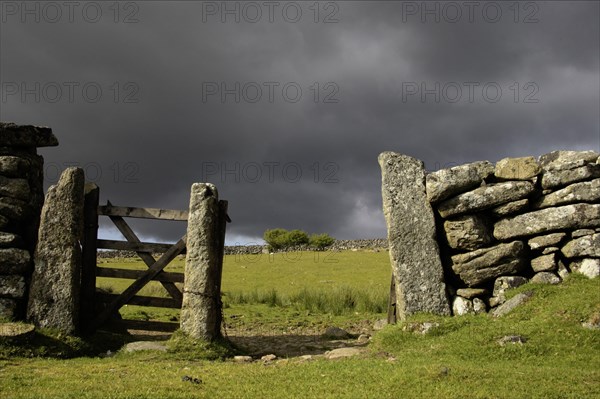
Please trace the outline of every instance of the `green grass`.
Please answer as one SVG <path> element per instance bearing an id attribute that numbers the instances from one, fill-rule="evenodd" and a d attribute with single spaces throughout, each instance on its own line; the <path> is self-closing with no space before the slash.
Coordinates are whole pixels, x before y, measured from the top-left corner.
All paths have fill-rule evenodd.
<path id="1" fill-rule="evenodd" d="M 0 351 L 0 397 L 7 398 L 297 398 L 600 398 L 600 331 L 583 329 L 581 322 L 600 315 L 600 279 L 589 280 L 574 274 L 562 284 L 555 286 L 527 284 L 512 292 L 534 290 L 532 299 L 503 318 L 495 319 L 487 315 L 455 317 L 442 317 L 422 314 L 377 333 L 364 357 L 337 361 L 285 359 L 266 365 L 260 362 L 243 364 L 220 360 L 234 350 L 223 344 L 210 345 L 189 340 L 179 334 L 169 343 L 171 351 L 166 353 L 143 352 L 131 354 L 121 353 L 109 358 L 84 357 L 62 360 L 35 356 L 35 348 L 21 356 Z M 256 282 L 241 264 L 229 263 L 224 274 L 224 288 L 229 277 L 229 288 L 241 292 L 267 292 L 265 296 L 257 295 L 256 299 L 267 298 L 272 287 L 281 298 L 291 298 L 321 280 L 335 280 L 327 285 L 334 288 L 352 287 L 358 291 L 377 281 L 361 281 L 362 266 L 379 263 L 381 253 L 340 253 L 349 270 L 341 270 L 346 277 L 326 273 L 327 268 L 320 264 L 322 276 L 306 276 L 307 283 L 299 287 L 284 282 L 299 281 L 271 270 L 269 280 L 276 283 L 270 285 L 262 279 L 269 274 L 268 264 L 260 264 L 255 269 Z M 231 320 L 273 333 L 296 327 L 336 325 L 369 315 L 321 313 L 280 305 L 270 306 L 268 299 L 265 303 L 232 303 L 227 310 Z M 406 324 L 425 321 L 436 322 L 440 325 L 425 336 L 402 330 Z M 525 344 L 498 345 L 497 339 L 510 334 L 520 334 L 528 340 Z M 381 270 L 381 283 L 385 287 L 389 281 L 388 271 Z M 181 380 L 185 376 L 201 379 L 200 385 Z M 361 264 L 354 281 L 348 277 Z M 280 271 L 289 270 L 291 265 L 277 265 Z M 73 340 L 72 345 L 76 350 L 82 343 Z M 245 275 L 245 282 L 237 280 Z"/>

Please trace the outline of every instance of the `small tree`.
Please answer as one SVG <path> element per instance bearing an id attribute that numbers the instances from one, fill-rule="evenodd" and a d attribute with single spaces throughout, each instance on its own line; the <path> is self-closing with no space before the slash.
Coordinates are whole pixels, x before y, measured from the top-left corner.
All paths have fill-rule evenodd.
<path id="1" fill-rule="evenodd" d="M 272 249 L 280 249 L 286 247 L 286 238 L 288 233 L 287 230 L 279 228 L 274 229 L 266 230 L 263 236 L 263 238 L 268 245 Z"/>
<path id="2" fill-rule="evenodd" d="M 302 245 L 308 244 L 309 242 L 309 238 L 307 233 L 303 231 L 296 229 L 295 230 L 289 231 L 287 234 L 286 239 L 287 247 L 297 246 Z"/>
<path id="3" fill-rule="evenodd" d="M 323 234 L 312 234 L 310 238 L 309 243 L 311 246 L 315 247 L 320 250 L 322 250 L 327 247 L 333 244 L 335 240 L 334 238 L 330 236 L 326 233 L 321 233 Z"/>

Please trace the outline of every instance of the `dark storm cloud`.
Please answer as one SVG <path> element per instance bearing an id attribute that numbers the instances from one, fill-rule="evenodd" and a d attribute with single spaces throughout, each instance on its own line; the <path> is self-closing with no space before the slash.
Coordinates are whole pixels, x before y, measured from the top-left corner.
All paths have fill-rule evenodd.
<path id="1" fill-rule="evenodd" d="M 127 9 L 121 4 L 116 18 L 110 2 L 100 3 L 103 16 L 93 24 L 75 11 L 73 23 L 64 18 L 58 24 L 46 20 L 41 2 L 39 24 L 29 15 L 20 15 L 24 2 L 2 2 L 0 79 L 3 93 L 0 112 L 1 120 L 52 126 L 62 145 L 44 150 L 48 185 L 68 163 L 79 163 L 101 187 L 102 198 L 116 204 L 186 209 L 191 183 L 211 180 L 230 204 L 229 242 L 257 240 L 267 227 L 299 228 L 312 232 L 328 232 L 338 238 L 385 237 L 385 224 L 381 213 L 380 176 L 377 154 L 390 149 L 423 159 L 430 170 L 481 159 L 495 161 L 506 156 L 537 155 L 559 148 L 600 149 L 599 96 L 599 5 L 595 2 L 320 2 L 316 24 L 313 2 L 279 3 L 271 23 L 264 4 L 259 19 L 245 3 L 228 2 L 227 8 L 241 10 L 239 24 L 231 13 L 222 15 L 222 2 L 139 2 Z M 161 223 L 157 229 L 144 222 L 135 222 L 144 236 L 159 239 L 176 239 L 183 232 L 180 224 Z M 48 83 L 77 84 L 72 102 L 64 91 L 60 100 L 52 103 L 53 87 Z M 102 88 L 102 97 L 95 103 L 80 89 L 91 82 Z M 22 99 L 21 83 L 30 89 L 40 82 L 39 102 L 31 92 Z M 296 8 L 303 12 L 298 22 L 289 22 Z M 452 9 L 457 6 L 462 11 L 459 19 Z M 127 16 L 136 23 L 121 23 Z M 288 20 L 280 12 L 287 6 Z M 236 91 L 223 96 L 222 89 Z M 422 89 L 438 92 L 423 95 Z M 472 16 L 467 10 L 474 3 Z"/>

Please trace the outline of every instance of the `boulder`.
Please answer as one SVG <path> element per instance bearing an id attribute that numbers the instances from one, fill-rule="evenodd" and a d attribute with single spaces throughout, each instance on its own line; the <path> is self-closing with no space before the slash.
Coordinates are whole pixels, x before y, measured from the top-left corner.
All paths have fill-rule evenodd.
<path id="1" fill-rule="evenodd" d="M 500 220 L 494 224 L 494 236 L 499 240 L 506 240 L 513 239 L 517 237 L 538 235 L 549 232 L 570 229 L 576 229 L 594 227 L 600 227 L 600 204 L 574 204 L 558 207 L 547 208 Z"/>
<path id="2" fill-rule="evenodd" d="M 509 180 L 529 180 L 541 173 L 541 168 L 537 161 L 532 157 L 523 157 L 519 158 L 505 158 L 497 162 L 495 168 L 495 176 L 500 179 Z"/>
<path id="3" fill-rule="evenodd" d="M 68 334 L 78 331 L 81 269 L 81 255 L 80 242 L 83 232 L 83 216 L 84 174 L 81 168 L 67 168 L 61 175 L 58 183 L 48 189 L 41 215 L 38 243 L 34 255 L 34 269 L 30 289 L 27 316 L 37 327 L 53 328 Z"/>
<path id="4" fill-rule="evenodd" d="M 542 176 L 542 180 L 541 185 L 543 189 L 554 189 L 560 187 L 566 186 L 573 183 L 593 179 L 600 177 L 600 165 L 592 164 L 588 164 L 574 169 L 557 170 L 545 172 Z"/>
<path id="5" fill-rule="evenodd" d="M 443 315 L 450 315 L 450 307 L 446 294 L 446 289 L 436 236 L 436 228 L 434 214 L 425 192 L 425 172 L 423 162 L 407 156 L 390 152 L 383 152 L 378 159 L 382 172 L 382 186 L 383 208 L 387 225 L 390 257 L 396 289 L 396 315 L 401 321 L 409 314 L 424 312 Z"/>
<path id="6" fill-rule="evenodd" d="M 489 161 L 482 161 L 458 166 L 441 170 L 427 174 L 426 179 L 426 186 L 427 198 L 430 202 L 435 203 L 455 195 L 472 189 L 480 185 L 483 181 L 494 173 L 494 167 Z"/>
<path id="7" fill-rule="evenodd" d="M 600 233 L 596 233 L 592 235 L 583 236 L 572 240 L 567 243 L 561 250 L 564 256 L 568 258 L 585 257 L 595 257 L 600 258 Z"/>
<path id="8" fill-rule="evenodd" d="M 571 270 L 584 275 L 591 279 L 600 276 L 600 259 L 596 258 L 587 258 L 575 260 L 570 263 Z"/>
<path id="9" fill-rule="evenodd" d="M 486 185 L 465 193 L 458 195 L 439 204 L 438 211 L 443 218 L 447 218 L 451 216 L 476 212 L 514 201 L 523 199 L 533 192 L 534 186 L 531 182 L 525 181 L 510 181 L 508 182 Z"/>
<path id="10" fill-rule="evenodd" d="M 491 214 L 497 217 L 502 217 L 514 214 L 521 212 L 529 207 L 529 199 L 525 198 L 525 199 L 514 201 L 501 205 L 490 210 Z"/>
<path id="11" fill-rule="evenodd" d="M 558 233 L 553 233 L 546 235 L 535 237 L 528 240 L 528 244 L 531 249 L 535 250 L 559 244 L 566 235 L 564 232 L 560 232 Z"/>
<path id="12" fill-rule="evenodd" d="M 466 315 L 464 314 L 474 313 L 473 304 L 471 300 L 458 296 L 456 296 L 453 301 L 452 307 L 454 316 Z"/>
<path id="13" fill-rule="evenodd" d="M 531 261 L 531 266 L 534 272 L 539 272 L 552 271 L 557 269 L 556 254 L 552 253 L 553 254 L 549 254 L 534 258 Z"/>
<path id="14" fill-rule="evenodd" d="M 600 201 L 600 179 L 595 179 L 591 181 L 576 183 L 570 185 L 562 189 L 553 192 L 540 198 L 533 206 L 533 207 L 538 209 L 567 204 L 582 202 L 596 202 Z"/>
<path id="15" fill-rule="evenodd" d="M 556 274 L 549 272 L 539 272 L 534 275 L 530 281 L 533 283 L 542 284 L 559 284 L 561 281 L 560 276 L 559 278 Z"/>
<path id="16" fill-rule="evenodd" d="M 474 250 L 492 242 L 492 235 L 484 218 L 476 215 L 467 215 L 454 219 L 444 221 L 444 227 L 448 243 L 453 249 Z"/>
<path id="17" fill-rule="evenodd" d="M 591 163 L 595 163 L 599 156 L 597 152 L 593 151 L 566 151 L 556 151 L 540 156 L 539 161 L 542 169 L 549 171 L 571 169 Z"/>
<path id="18" fill-rule="evenodd" d="M 513 241 L 515 242 L 501 244 L 488 248 L 483 248 L 467 253 L 452 256 L 452 270 L 469 286 L 474 286 L 501 276 L 515 274 L 522 270 L 525 265 L 525 262 L 523 257 L 525 248 L 521 241 Z"/>

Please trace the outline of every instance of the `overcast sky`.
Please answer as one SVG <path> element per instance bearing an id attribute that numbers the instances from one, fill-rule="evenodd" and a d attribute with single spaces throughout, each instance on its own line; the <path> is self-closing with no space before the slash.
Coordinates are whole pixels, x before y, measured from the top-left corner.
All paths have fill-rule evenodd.
<path id="1" fill-rule="evenodd" d="M 61 146 L 39 150 L 45 159 L 46 185 L 54 183 L 62 170 L 73 163 L 83 167 L 88 179 L 100 185 L 101 199 L 117 205 L 187 209 L 192 182 L 213 182 L 222 198 L 229 201 L 228 244 L 258 242 L 266 228 L 299 228 L 311 233 L 326 232 L 341 239 L 386 237 L 385 223 L 381 209 L 379 153 L 390 149 L 424 160 L 428 171 L 476 160 L 496 161 L 507 156 L 539 155 L 557 149 L 600 149 L 600 7 L 597 1 L 501 2 L 377 2 L 373 1 L 301 2 L 195 2 L 191 1 L 75 2 L 0 1 L 0 41 L 1 121 L 51 126 Z M 134 223 L 145 239 L 173 241 L 185 232 L 185 224 L 174 222 Z M 100 234 L 109 238 L 118 234 L 105 223 Z"/>

